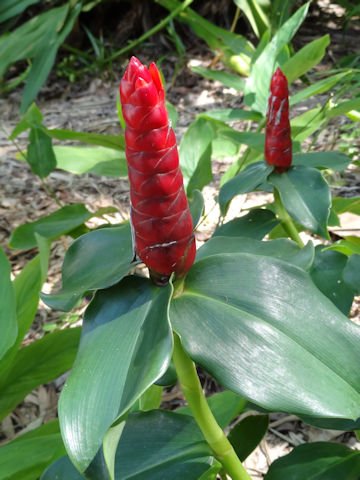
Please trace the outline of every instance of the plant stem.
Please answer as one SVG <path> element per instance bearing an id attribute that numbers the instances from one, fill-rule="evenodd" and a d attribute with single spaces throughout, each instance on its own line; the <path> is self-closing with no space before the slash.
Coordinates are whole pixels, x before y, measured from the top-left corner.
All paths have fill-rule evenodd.
<path id="1" fill-rule="evenodd" d="M 290 238 L 293 240 L 302 248 L 305 246 L 296 228 L 292 219 L 284 207 L 278 190 L 274 187 L 274 198 L 275 202 L 274 203 L 276 212 Z"/>
<path id="2" fill-rule="evenodd" d="M 174 331 L 174 346 L 173 359 L 182 390 L 195 419 L 202 432 L 216 459 L 221 462 L 225 470 L 233 480 L 251 480 L 251 478 L 242 465 L 233 448 L 222 430 L 216 421 L 209 407 L 203 392 L 194 364 L 183 348 L 180 339 Z"/>

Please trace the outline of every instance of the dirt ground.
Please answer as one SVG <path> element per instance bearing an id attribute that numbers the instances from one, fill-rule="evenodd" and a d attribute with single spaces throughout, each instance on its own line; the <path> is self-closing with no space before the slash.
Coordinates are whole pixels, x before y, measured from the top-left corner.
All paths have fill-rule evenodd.
<path id="1" fill-rule="evenodd" d="M 0 100 L 1 129 L 0 134 L 0 243 L 11 261 L 15 276 L 34 255 L 35 251 L 22 252 L 11 250 L 7 244 L 12 230 L 23 223 L 36 220 L 55 211 L 58 207 L 28 166 L 15 158 L 16 151 L 27 147 L 27 133 L 18 136 L 16 145 L 8 141 L 8 136 L 19 120 L 18 113 L 21 91 L 17 90 Z M 37 104 L 44 117 L 44 124 L 49 128 L 58 128 L 97 133 L 119 134 L 120 130 L 116 108 L 116 94 L 123 69 L 120 65 L 114 80 L 110 82 L 89 78 L 83 80 L 82 84 L 63 88 L 64 83 L 52 77 L 43 88 Z M 104 177 L 91 174 L 75 175 L 56 169 L 47 179 L 47 184 L 63 204 L 82 202 L 91 211 L 107 206 L 115 206 L 119 212 L 107 216 L 108 222 L 117 223 L 129 217 L 129 189 L 127 180 Z M 271 414 L 269 433 L 245 463 L 253 479 L 262 479 L 270 463 L 300 443 L 316 441 L 339 441 L 360 449 L 360 445 L 353 434 L 313 428 L 301 422 L 297 417 L 281 414 Z M 218 83 L 203 79 L 185 67 L 180 71 L 174 86 L 168 89 L 168 100 L 176 106 L 179 115 L 176 131 L 179 142 L 187 127 L 201 111 L 224 108 L 239 108 L 243 106 L 242 97 Z M 0 445 L 56 416 L 57 398 L 67 376 L 63 376 L 55 381 L 40 387 L 26 397 L 25 401 L 3 421 L 0 427 Z M 214 180 L 204 190 L 206 219 L 202 223 L 196 235 L 199 245 L 210 237 L 218 221 L 219 213 L 215 199 L 221 175 L 231 163 L 231 159 L 213 159 Z M 357 43 L 353 37 L 360 32 L 351 30 L 343 33 L 335 22 L 330 21 L 321 29 L 331 34 L 332 43 L 327 55 L 319 69 L 327 69 Z M 55 291 L 61 287 L 61 267 L 65 251 L 71 240 L 55 241 L 51 250 L 50 266 L 44 291 Z M 350 168 L 343 179 L 338 176 L 333 178 L 332 190 L 334 195 L 351 197 L 360 195 L 360 173 L 358 168 Z M 34 323 L 26 338 L 27 343 L 42 336 L 45 324 L 64 321 L 59 312 L 54 312 L 41 303 Z M 249 206 L 260 205 L 273 197 L 269 194 L 257 192 L 246 196 L 239 196 L 232 204 L 226 220 L 236 217 L 240 210 Z M 340 125 L 346 121 L 345 117 L 332 121 L 317 139 L 315 150 L 327 150 L 336 136 Z M 188 53 L 187 63 L 208 66 L 213 55 L 201 44 Z M 360 227 L 358 217 L 349 215 L 342 218 L 341 233 L 358 235 Z M 179 389 L 175 387 L 164 394 L 164 407 L 173 408 L 182 404 L 184 400 Z M 303 27 L 300 47 L 314 38 L 314 28 L 319 20 L 315 17 Z M 169 83 L 177 61 L 176 57 L 168 56 L 163 65 L 165 78 Z M 219 386 L 207 376 L 202 374 L 205 391 L 212 393 L 219 390 Z M 147 64 L 150 59 L 149 50 L 141 49 L 135 52 Z M 359 319 L 359 299 L 355 299 L 351 317 Z M 92 218 L 88 226 L 98 225 L 101 220 Z M 330 2 L 323 2 L 326 8 L 331 9 Z M 310 104 L 302 104 L 299 108 L 306 109 Z M 237 123 L 236 128 L 242 129 L 242 123 Z M 318 97 L 310 101 L 315 102 L 322 101 Z"/>

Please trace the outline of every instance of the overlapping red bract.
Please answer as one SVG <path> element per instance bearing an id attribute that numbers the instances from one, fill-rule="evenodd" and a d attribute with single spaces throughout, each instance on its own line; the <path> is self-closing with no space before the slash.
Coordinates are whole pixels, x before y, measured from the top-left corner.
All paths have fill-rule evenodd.
<path id="1" fill-rule="evenodd" d="M 275 166 L 275 171 L 280 173 L 287 170 L 290 167 L 292 159 L 292 146 L 290 125 L 289 120 L 288 83 L 286 77 L 278 67 L 271 80 L 269 101 L 268 106 L 268 114 L 266 127 L 265 150 L 265 157 L 267 164 Z"/>
<path id="2" fill-rule="evenodd" d="M 159 71 L 153 62 L 148 69 L 136 58 L 132 56 L 120 85 L 120 94 L 123 114 L 126 124 L 125 137 L 131 199 L 131 216 L 136 252 L 142 261 L 153 271 L 162 275 L 169 275 L 173 272 L 180 276 L 184 275 L 193 263 L 196 251 L 192 219 L 183 185 L 183 178 L 179 166 L 179 160 L 175 135 L 170 125 L 165 105 L 165 95 Z"/>

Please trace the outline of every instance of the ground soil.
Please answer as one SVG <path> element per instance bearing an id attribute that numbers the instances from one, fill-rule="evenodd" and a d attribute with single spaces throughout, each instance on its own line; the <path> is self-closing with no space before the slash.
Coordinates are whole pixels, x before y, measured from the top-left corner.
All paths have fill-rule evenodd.
<path id="1" fill-rule="evenodd" d="M 43 185 L 26 164 L 15 159 L 16 153 L 27 146 L 27 133 L 20 135 L 15 145 L 8 140 L 8 136 L 19 120 L 18 111 L 22 91 L 16 90 L 7 97 L 0 99 L 2 126 L 0 133 L 0 243 L 11 260 L 14 277 L 37 252 L 14 251 L 7 246 L 12 230 L 23 223 L 36 220 L 56 210 L 58 206 Z M 89 132 L 119 134 L 120 130 L 116 108 L 117 87 L 124 69 L 119 63 L 111 81 L 84 77 L 80 84 L 70 85 L 53 75 L 41 91 L 37 104 L 44 117 L 44 124 L 49 128 L 61 128 Z M 223 108 L 239 108 L 243 106 L 242 97 L 219 83 L 204 79 L 190 72 L 189 64 L 209 65 L 214 56 L 202 42 L 195 42 L 189 50 L 184 63 L 172 85 L 174 68 L 178 60 L 176 56 L 168 55 L 162 65 L 168 88 L 168 99 L 176 106 L 179 116 L 176 132 L 179 141 L 188 126 L 201 111 Z M 45 181 L 63 205 L 82 201 L 90 211 L 107 206 L 115 206 L 119 212 L 107 216 L 106 221 L 117 223 L 129 217 L 129 187 L 126 179 L 117 179 L 88 174 L 78 176 L 56 169 Z M 276 413 L 270 416 L 270 430 L 257 449 L 245 462 L 254 479 L 261 479 L 272 461 L 290 451 L 296 445 L 306 442 L 324 440 L 343 442 L 353 447 L 360 448 L 353 434 L 312 428 L 295 417 Z M 3 421 L 0 427 L 0 443 L 4 443 L 56 416 L 57 398 L 67 375 L 65 375 L 55 381 L 40 387 L 26 397 L 19 407 Z M 320 27 L 321 34 L 330 33 L 332 42 L 327 55 L 317 70 L 327 69 L 356 46 L 359 31 L 355 25 L 344 32 L 341 28 L 341 10 L 327 1 L 320 1 L 316 3 L 321 9 L 326 21 L 318 15 L 316 7 L 302 29 L 301 39 L 296 38 L 296 47 L 302 46 L 315 38 Z M 233 160 L 213 158 L 213 181 L 204 190 L 206 216 L 196 234 L 199 245 L 210 237 L 219 219 L 219 212 L 215 198 L 218 192 L 219 178 Z M 56 291 L 61 286 L 61 267 L 65 252 L 72 239 L 65 238 L 54 243 L 51 250 L 50 265 L 44 291 Z M 44 326 L 56 323 L 62 328 L 67 325 L 67 319 L 57 312 L 52 311 L 40 302 L 36 318 L 24 342 L 28 343 L 44 335 Z M 344 175 L 331 178 L 333 195 L 360 196 L 360 174 L 358 168 L 349 168 Z M 258 192 L 245 196 L 240 196 L 233 203 L 226 220 L 238 215 L 241 209 L 271 201 L 272 195 Z M 336 142 L 339 126 L 347 121 L 345 117 L 332 121 L 316 140 L 314 150 L 326 150 Z M 180 391 L 176 386 L 164 394 L 164 407 L 173 409 L 185 402 Z M 343 217 L 341 229 L 336 234 L 358 234 L 360 223 L 357 216 Z M 221 387 L 207 375 L 200 372 L 205 391 L 209 394 L 219 391 Z M 146 63 L 153 59 L 154 45 L 140 47 L 135 53 Z M 359 317 L 359 302 L 356 298 L 351 315 L 356 321 Z M 103 220 L 92 219 L 88 226 L 98 226 Z M 158 49 L 158 58 L 166 46 L 163 41 Z M 310 100 L 315 103 L 323 101 L 322 97 Z M 305 109 L 309 104 L 298 107 Z M 241 122 L 236 128 L 243 128 Z"/>

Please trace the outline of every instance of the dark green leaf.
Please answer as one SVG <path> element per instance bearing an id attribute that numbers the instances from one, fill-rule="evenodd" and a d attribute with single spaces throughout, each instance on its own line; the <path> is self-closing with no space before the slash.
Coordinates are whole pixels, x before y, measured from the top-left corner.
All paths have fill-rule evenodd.
<path id="1" fill-rule="evenodd" d="M 2 0 L 0 7 L 0 23 L 1 23 L 10 18 L 21 13 L 23 11 L 30 5 L 34 4 L 39 2 L 41 0 Z"/>
<path id="2" fill-rule="evenodd" d="M 78 471 L 71 462 L 68 456 L 63 456 L 48 467 L 39 480 L 84 480 L 85 478 Z"/>
<path id="3" fill-rule="evenodd" d="M 243 170 L 229 181 L 222 185 L 219 195 L 219 202 L 221 211 L 224 216 L 229 202 L 237 195 L 250 192 L 254 190 L 265 181 L 268 176 L 272 171 L 274 167 L 267 165 L 265 162 L 261 161 L 249 165 Z"/>
<path id="4" fill-rule="evenodd" d="M 75 240 L 69 248 L 66 253 L 62 269 L 62 289 L 59 293 L 49 294 L 42 293 L 41 298 L 46 304 L 55 309 L 66 311 L 71 310 L 80 299 L 86 291 L 106 288 L 120 281 L 130 269 L 133 255 L 130 226 L 127 222 L 121 226 L 97 230 L 84 235 Z"/>
<path id="5" fill-rule="evenodd" d="M 342 171 L 351 163 L 351 158 L 340 152 L 330 151 L 328 152 L 320 152 L 302 153 L 294 154 L 292 160 L 292 165 L 301 165 L 309 167 L 319 167 Z"/>
<path id="6" fill-rule="evenodd" d="M 259 112 L 249 110 L 233 109 L 221 109 L 219 110 L 212 110 L 206 111 L 198 115 L 200 117 L 217 120 L 224 122 L 233 122 L 238 121 L 249 120 L 259 122 L 264 118 Z"/>
<path id="7" fill-rule="evenodd" d="M 172 361 L 171 361 L 165 373 L 156 381 L 156 385 L 163 386 L 170 386 L 174 385 L 177 381 L 177 376 L 176 372 L 175 367 Z"/>
<path id="8" fill-rule="evenodd" d="M 346 315 L 348 315 L 352 304 L 354 295 L 352 291 L 344 281 L 343 276 L 343 272 L 348 260 L 346 256 L 336 251 L 328 250 L 323 250 L 323 246 L 318 245 L 315 249 L 315 256 L 313 265 L 310 271 L 310 274 L 316 286 Z"/>
<path id="9" fill-rule="evenodd" d="M 204 199 L 200 191 L 198 190 L 194 190 L 193 193 L 193 197 L 189 202 L 189 206 L 192 217 L 194 229 L 195 229 L 203 213 L 204 207 Z"/>
<path id="10" fill-rule="evenodd" d="M 116 419 L 123 414 L 144 391 L 166 371 L 172 352 L 172 335 L 168 320 L 168 305 L 172 291 L 170 285 L 164 288 L 154 287 L 148 279 L 133 276 L 126 278 L 116 286 L 98 292 L 85 313 L 83 329 L 80 346 L 74 366 L 60 398 L 59 407 L 59 416 L 65 445 L 75 464 L 81 472 L 85 471 L 92 461 L 100 447 L 107 430 Z M 136 449 L 135 454 L 140 456 L 140 450 Z"/>
<path id="11" fill-rule="evenodd" d="M 287 239 L 279 239 L 266 242 L 244 237 L 226 237 L 216 236 L 207 241 L 197 252 L 196 262 L 208 256 L 224 253 L 251 253 L 257 255 L 268 256 L 280 259 L 298 266 L 304 270 L 308 270 L 312 264 L 314 257 L 314 249 L 313 245 L 310 241 L 304 248 L 300 248 L 295 242 Z"/>
<path id="12" fill-rule="evenodd" d="M 339 430 L 344 431 L 352 431 L 360 428 L 360 416 L 356 421 L 344 419 L 340 419 L 332 418 L 327 419 L 312 417 L 304 415 L 300 415 L 301 420 L 310 425 L 314 426 L 318 428 L 327 429 Z"/>
<path id="13" fill-rule="evenodd" d="M 78 132 L 69 130 L 59 129 L 49 129 L 45 132 L 51 137 L 60 140 L 64 141 L 69 140 L 73 140 L 93 145 L 100 146 L 114 150 L 125 151 L 125 140 L 124 136 L 120 135 L 108 135 L 96 133 Z"/>
<path id="14" fill-rule="evenodd" d="M 211 145 L 213 134 L 213 130 L 207 121 L 201 118 L 197 118 L 189 127 L 183 137 L 179 150 L 180 162 L 182 171 L 184 178 L 184 183 L 188 196 L 192 196 L 193 191 L 196 189 L 200 190 L 211 181 L 212 177 L 211 166 Z"/>
<path id="15" fill-rule="evenodd" d="M 16 407 L 25 396 L 38 386 L 55 379 L 63 373 L 70 369 L 74 360 L 77 351 L 80 334 L 80 328 L 73 328 L 62 330 L 46 335 L 42 338 L 19 350 L 8 369 L 2 373 L 0 381 L 0 419 L 2 419 Z"/>
<path id="16" fill-rule="evenodd" d="M 244 79 L 237 75 L 222 71 L 214 70 L 198 66 L 192 66 L 191 69 L 194 72 L 206 78 L 217 81 L 221 83 L 225 86 L 229 88 L 233 88 L 238 91 L 243 91 L 245 84 Z"/>
<path id="17" fill-rule="evenodd" d="M 355 419 L 360 416 L 360 372 L 358 368 L 360 353 L 358 346 L 360 339 L 360 327 L 351 322 L 315 287 L 308 274 L 297 267 L 276 259 L 243 253 L 215 255 L 197 262 L 188 273 L 184 283 L 184 293 L 171 301 L 170 320 L 191 358 L 205 369 L 227 388 L 270 410 L 311 415 L 319 417 Z"/>
<path id="18" fill-rule="evenodd" d="M 16 312 L 16 301 L 14 288 L 11 279 L 11 265 L 1 247 L 0 248 L 0 329 L 1 333 L 0 338 L 0 360 L 14 343 L 18 332 Z"/>
<path id="19" fill-rule="evenodd" d="M 213 237 L 219 236 L 242 237 L 248 237 L 260 240 L 276 226 L 279 222 L 271 211 L 263 209 L 254 209 L 245 215 L 224 224 L 215 231 Z"/>
<path id="20" fill-rule="evenodd" d="M 244 461 L 257 446 L 265 435 L 267 431 L 269 423 L 269 419 L 268 415 L 251 415 L 246 417 L 238 423 L 236 425 L 230 432 L 228 438 L 240 460 Z"/>
<path id="21" fill-rule="evenodd" d="M 300 445 L 294 448 L 291 453 L 276 460 L 270 467 L 268 472 L 265 476 L 265 480 L 358 480 L 360 473 L 360 451 L 355 451 L 344 445 L 325 442 L 316 442 L 307 444 Z"/>
<path id="22" fill-rule="evenodd" d="M 360 295 L 360 254 L 352 254 L 348 259 L 345 267 L 343 273 L 343 277 L 345 282 L 351 289 L 355 295 Z"/>
<path id="23" fill-rule="evenodd" d="M 0 449 L 0 466 L 1 478 L 5 480 L 30 480 L 37 479 L 48 465 L 56 459 L 65 454 L 65 451 L 61 437 L 58 420 L 53 421 L 43 425 L 25 434 L 5 445 L 2 445 Z"/>
<path id="24" fill-rule="evenodd" d="M 20 226 L 13 231 L 8 244 L 13 248 L 25 250 L 33 248 L 37 246 L 36 234 L 40 235 L 52 241 L 61 236 L 69 232 L 82 224 L 94 215 L 86 209 L 85 205 L 81 204 L 73 204 L 61 208 L 53 213 L 34 222 L 26 223 Z"/>
<path id="25" fill-rule="evenodd" d="M 328 185 L 319 171 L 310 167 L 300 166 L 289 168 L 289 170 L 281 174 L 274 173 L 269 176 L 269 182 L 277 188 L 280 194 L 281 200 L 285 208 L 293 219 L 311 231 L 325 238 L 328 238 L 327 225 L 331 204 L 331 193 Z"/>
<path id="26" fill-rule="evenodd" d="M 56 160 L 52 146 L 51 138 L 39 127 L 32 127 L 29 136 L 29 143 L 26 157 L 32 171 L 41 178 L 47 177 L 56 167 Z"/>

